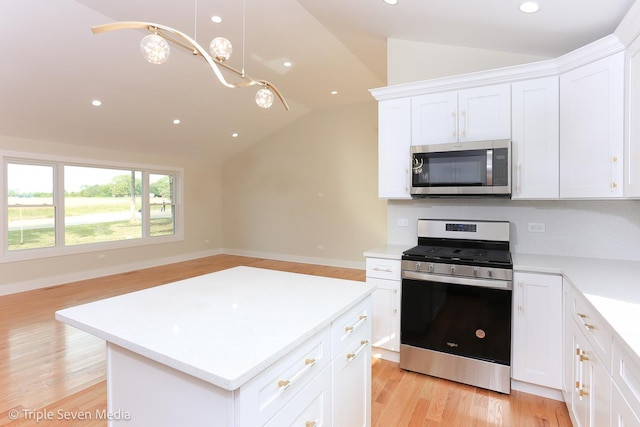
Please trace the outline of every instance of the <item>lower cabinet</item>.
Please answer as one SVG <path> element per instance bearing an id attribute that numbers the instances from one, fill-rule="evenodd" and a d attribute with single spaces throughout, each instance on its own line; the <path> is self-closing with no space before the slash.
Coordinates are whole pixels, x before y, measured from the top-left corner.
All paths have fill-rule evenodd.
<path id="1" fill-rule="evenodd" d="M 366 261 L 366 279 L 367 283 L 375 284 L 377 289 L 373 292 L 372 326 L 373 346 L 380 351 L 382 357 L 397 362 L 399 358 L 400 338 L 400 313 L 401 291 L 401 260 L 397 259 L 378 258 L 368 257 Z"/>
<path id="2" fill-rule="evenodd" d="M 563 315 L 563 307 L 562 303 L 563 291 L 562 277 L 558 275 L 538 274 L 519 272 L 514 272 L 513 311 L 512 368 L 512 379 L 557 390 L 562 389 L 562 349 L 563 335 L 562 331 Z"/>
<path id="3" fill-rule="evenodd" d="M 640 418 L 635 414 L 630 405 L 623 396 L 615 383 L 612 383 L 611 390 L 611 418 L 610 427 L 633 427 L 640 426 Z"/>
<path id="4" fill-rule="evenodd" d="M 333 426 L 338 427 L 363 427 L 371 425 L 371 344 L 368 338 L 370 331 L 366 331 L 355 338 L 333 359 L 333 384 L 334 388 L 333 399 Z M 316 424 L 319 426 L 328 424 Z"/>
<path id="5" fill-rule="evenodd" d="M 272 427 L 289 426 L 318 427 L 323 426 L 346 427 L 366 427 L 371 425 L 371 321 L 372 297 L 367 297 L 289 354 L 268 368 L 241 388 L 235 397 L 235 425 L 241 427 L 265 426 Z"/>
<path id="6" fill-rule="evenodd" d="M 610 420 L 611 392 L 611 378 L 605 367 L 588 341 L 581 328 L 572 318 L 568 318 L 566 326 L 566 340 L 572 344 L 567 350 L 572 351 L 565 356 L 572 359 L 571 368 L 572 383 L 565 398 L 572 419 L 576 427 L 596 427 L 609 425 Z"/>

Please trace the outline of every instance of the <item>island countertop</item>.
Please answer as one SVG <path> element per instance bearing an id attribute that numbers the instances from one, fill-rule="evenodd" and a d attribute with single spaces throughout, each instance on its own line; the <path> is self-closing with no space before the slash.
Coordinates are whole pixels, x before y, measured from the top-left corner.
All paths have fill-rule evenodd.
<path id="1" fill-rule="evenodd" d="M 362 282 L 247 267 L 236 267 L 229 269 L 56 311 L 56 319 L 119 346 L 227 390 L 235 390 L 329 324 L 375 290 L 375 286 Z"/>

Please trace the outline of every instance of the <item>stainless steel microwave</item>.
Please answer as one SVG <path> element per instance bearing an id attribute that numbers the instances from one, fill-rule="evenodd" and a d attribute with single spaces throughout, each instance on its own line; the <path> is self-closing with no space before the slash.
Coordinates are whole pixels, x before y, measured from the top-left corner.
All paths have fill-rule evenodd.
<path id="1" fill-rule="evenodd" d="M 489 195 L 508 197 L 511 193 L 511 140 L 490 140 L 485 141 L 415 146 L 411 146 L 411 194 L 417 196 Z"/>

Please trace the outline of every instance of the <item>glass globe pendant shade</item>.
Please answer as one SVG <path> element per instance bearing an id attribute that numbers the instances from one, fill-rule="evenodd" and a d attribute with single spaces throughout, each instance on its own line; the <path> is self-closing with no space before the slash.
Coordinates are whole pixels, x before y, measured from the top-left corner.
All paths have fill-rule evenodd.
<path id="1" fill-rule="evenodd" d="M 229 59 L 232 53 L 232 45 L 230 41 L 223 37 L 216 37 L 211 41 L 210 46 L 210 52 L 213 56 L 213 57 L 222 62 Z"/>
<path id="2" fill-rule="evenodd" d="M 162 64 L 169 58 L 170 52 L 170 47 L 167 41 L 162 37 L 156 34 L 149 34 L 143 38 L 140 44 L 140 49 L 143 56 L 147 61 L 153 64 Z"/>
<path id="3" fill-rule="evenodd" d="M 267 109 L 273 105 L 274 99 L 274 94 L 270 89 L 266 88 L 262 88 L 257 92 L 255 97 L 256 103 L 259 107 Z"/>

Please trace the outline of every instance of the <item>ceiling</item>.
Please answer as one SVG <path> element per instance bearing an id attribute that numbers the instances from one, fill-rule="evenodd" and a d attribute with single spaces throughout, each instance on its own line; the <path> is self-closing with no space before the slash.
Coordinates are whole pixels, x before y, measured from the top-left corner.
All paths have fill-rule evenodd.
<path id="1" fill-rule="evenodd" d="M 368 89 L 386 85 L 386 38 L 472 47 L 554 57 L 612 33 L 634 0 L 539 0 L 541 11 L 528 16 L 518 11 L 518 0 L 399 0 L 399 4 L 391 7 L 380 0 L 193 0 L 0 0 L 0 134 L 65 143 L 164 155 L 190 155 L 221 162 L 316 109 L 372 101 Z M 292 109 L 287 112 L 277 101 L 270 110 L 260 109 L 253 101 L 256 88 L 230 89 L 220 85 L 204 61 L 174 47 L 167 63 L 158 66 L 147 63 L 139 54 L 139 42 L 144 32 L 137 30 L 115 31 L 93 35 L 90 29 L 93 25 L 130 20 L 156 22 L 185 32 L 206 48 L 213 37 L 222 35 L 232 41 L 235 51 L 228 63 L 256 78 L 270 81 L 283 93 Z M 222 24 L 214 24 L 208 19 L 215 14 L 224 17 Z M 94 98 L 104 102 L 101 107 L 90 106 Z M 294 66 L 285 69 L 283 60 L 290 60 Z M 182 121 L 178 126 L 171 123 L 176 117 Z M 243 9 L 246 23 L 243 36 Z"/>

